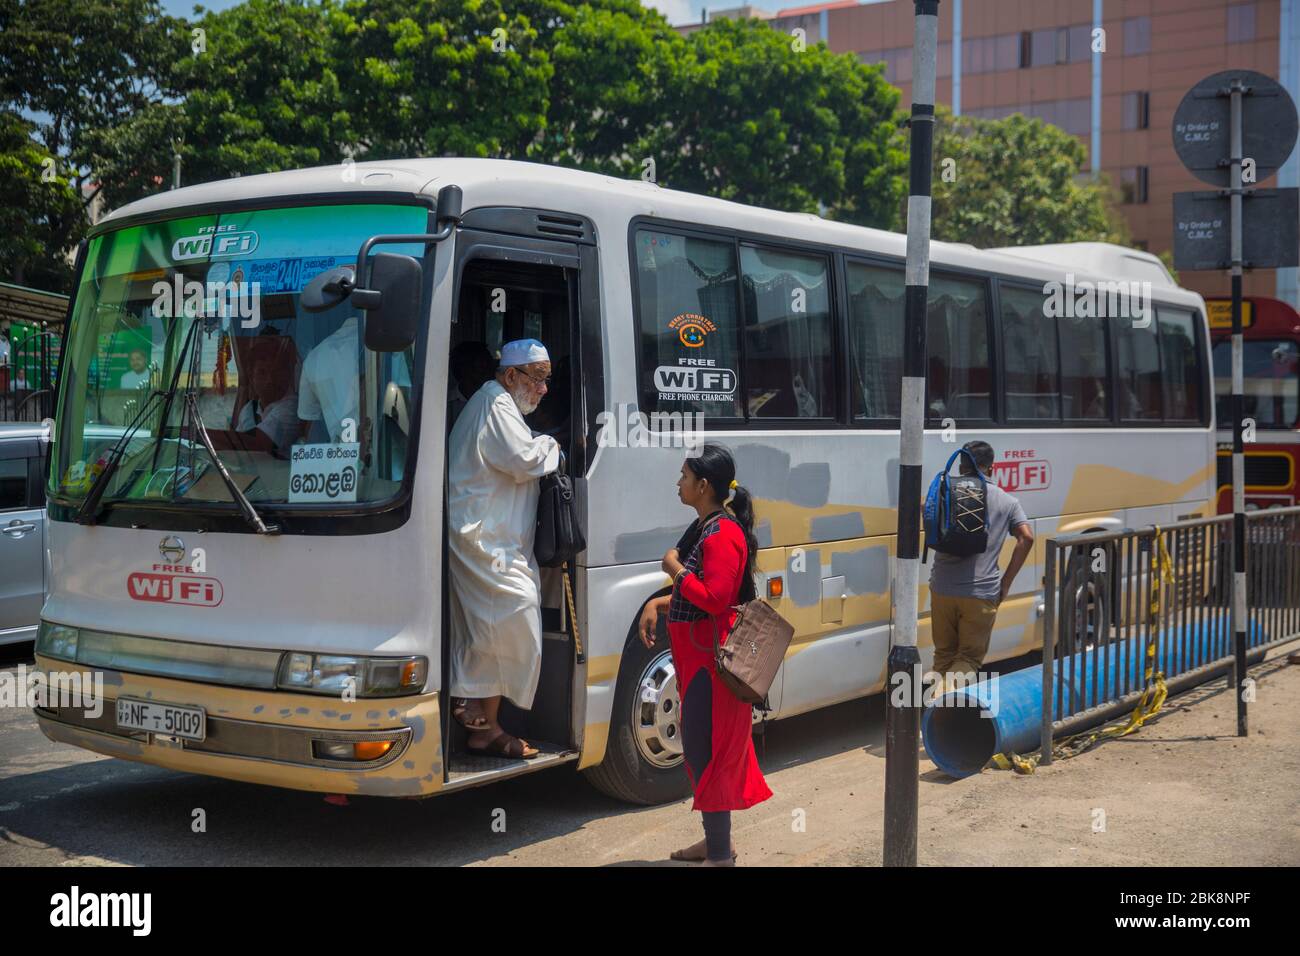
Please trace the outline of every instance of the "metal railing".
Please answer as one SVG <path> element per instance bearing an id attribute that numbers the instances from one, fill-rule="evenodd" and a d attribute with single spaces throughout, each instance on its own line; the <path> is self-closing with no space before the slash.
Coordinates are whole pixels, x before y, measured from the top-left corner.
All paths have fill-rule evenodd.
<path id="1" fill-rule="evenodd" d="M 1041 750 L 1040 763 L 1050 764 L 1053 740 L 1133 710 L 1150 684 L 1150 674 L 1161 673 L 1171 694 L 1234 670 L 1231 615 L 1232 519 L 1231 514 L 1155 527 L 1067 535 L 1046 541 Z M 1272 647 L 1300 637 L 1300 507 L 1247 513 L 1247 662 L 1257 661 Z"/>
<path id="2" fill-rule="evenodd" d="M 0 422 L 39 422 L 54 415 L 56 375 L 59 339 L 55 331 L 46 330 L 21 337 L 13 336 L 7 360 L 0 359 Z"/>

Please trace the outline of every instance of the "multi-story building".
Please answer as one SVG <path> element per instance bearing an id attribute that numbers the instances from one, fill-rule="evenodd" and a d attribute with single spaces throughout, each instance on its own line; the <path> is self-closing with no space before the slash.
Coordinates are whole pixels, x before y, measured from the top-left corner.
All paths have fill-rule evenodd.
<path id="1" fill-rule="evenodd" d="M 1158 253 L 1172 248 L 1174 192 L 1210 189 L 1183 167 L 1173 149 L 1172 120 L 1182 96 L 1203 76 L 1241 66 L 1275 77 L 1300 101 L 1300 0 L 941 0 L 936 100 L 967 116 L 998 117 L 1017 112 L 1045 119 L 1080 137 L 1089 148 L 1090 169 L 1108 174 L 1135 245 Z M 832 51 L 857 53 L 865 62 L 884 62 L 886 79 L 903 89 L 903 106 L 909 103 L 915 11 L 911 0 L 843 1 L 764 12 L 751 7 L 715 12 L 710 16 L 757 16 L 781 32 L 803 29 L 809 44 L 825 39 Z M 1300 307 L 1296 269 L 1250 271 L 1243 283 L 1247 294 L 1275 296 Z M 1208 296 L 1226 294 L 1227 273 L 1182 273 L 1181 283 Z M 1300 186 L 1300 148 L 1276 177 L 1261 186 Z M 1104 51 L 1094 52 L 1094 36 L 1104 39 Z"/>

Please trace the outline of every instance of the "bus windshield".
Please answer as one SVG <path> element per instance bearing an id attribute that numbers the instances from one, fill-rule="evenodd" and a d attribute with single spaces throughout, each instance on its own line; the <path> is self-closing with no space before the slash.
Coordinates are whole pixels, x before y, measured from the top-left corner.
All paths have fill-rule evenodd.
<path id="1" fill-rule="evenodd" d="M 240 491 L 256 506 L 374 503 L 396 496 L 406 471 L 413 392 L 419 369 L 412 349 L 396 353 L 375 353 L 364 347 L 365 314 L 346 302 L 327 311 L 307 312 L 299 302 L 304 285 L 323 271 L 354 263 L 360 243 L 376 233 L 423 233 L 428 219 L 424 206 L 334 205 L 214 214 L 127 227 L 90 240 L 61 366 L 60 405 L 50 477 L 50 495 L 73 503 L 85 498 L 112 449 L 130 431 L 130 440 L 104 490 L 102 506 L 129 500 L 134 506 L 228 504 L 236 500 L 206 449 L 199 423 Z M 397 246 L 393 250 L 420 257 L 419 246 Z"/>
<path id="2" fill-rule="evenodd" d="M 1248 339 L 1243 342 L 1243 388 L 1244 414 L 1254 420 L 1257 428 L 1294 429 L 1297 424 L 1297 416 L 1300 411 L 1300 346 L 1294 341 L 1279 339 Z M 1219 422 L 1231 427 L 1231 417 L 1228 404 L 1231 393 L 1231 340 L 1221 340 L 1213 346 L 1213 356 L 1217 404 L 1216 417 Z"/>

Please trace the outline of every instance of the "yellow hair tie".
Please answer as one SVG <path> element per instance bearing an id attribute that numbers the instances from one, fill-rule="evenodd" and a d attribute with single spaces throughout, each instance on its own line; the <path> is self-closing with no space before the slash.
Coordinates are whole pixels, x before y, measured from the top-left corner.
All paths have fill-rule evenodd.
<path id="1" fill-rule="evenodd" d="M 730 482 L 729 489 L 733 490 L 737 488 L 738 484 L 737 480 L 734 479 Z"/>

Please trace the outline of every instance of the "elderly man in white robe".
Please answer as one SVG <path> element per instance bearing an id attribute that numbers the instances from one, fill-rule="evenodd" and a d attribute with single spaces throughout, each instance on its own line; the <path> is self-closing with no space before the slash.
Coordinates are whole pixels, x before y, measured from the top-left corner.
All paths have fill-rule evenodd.
<path id="1" fill-rule="evenodd" d="M 542 649 L 539 571 L 533 553 L 540 477 L 559 468 L 560 450 L 554 437 L 533 434 L 524 419 L 545 396 L 551 367 L 546 348 L 534 338 L 505 343 L 497 372 L 472 395 L 459 415 L 449 437 L 448 500 L 451 647 L 450 690 L 454 717 L 471 732 L 466 747 L 472 754 L 530 759 L 539 751 L 503 729 L 497 721 L 502 696 L 530 710 L 539 680 Z"/>

